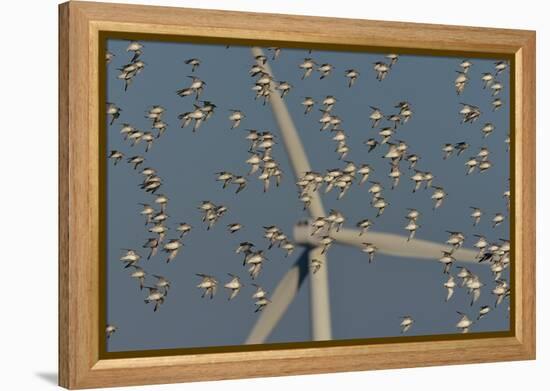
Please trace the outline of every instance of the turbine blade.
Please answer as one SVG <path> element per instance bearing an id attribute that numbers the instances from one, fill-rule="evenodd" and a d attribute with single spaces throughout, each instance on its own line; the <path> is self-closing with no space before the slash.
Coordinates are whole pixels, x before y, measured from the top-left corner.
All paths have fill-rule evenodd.
<path id="1" fill-rule="evenodd" d="M 307 248 L 283 277 L 278 284 L 270 298 L 271 303 L 262 310 L 256 322 L 246 340 L 244 344 L 261 344 L 265 342 L 278 323 L 285 313 L 287 309 L 298 292 L 307 274 L 308 250 Z"/>
<path id="2" fill-rule="evenodd" d="M 281 132 L 282 139 L 295 175 L 296 180 L 305 172 L 312 171 L 311 167 L 301 140 L 287 108 L 286 104 L 279 94 L 272 94 L 269 100 L 274 116 Z M 312 313 L 318 309 L 322 308 L 326 315 L 312 317 L 312 335 L 314 339 L 327 340 L 332 339 L 330 317 L 330 304 L 328 292 L 328 285 L 327 266 L 325 261 L 322 269 L 316 274 L 312 288 L 310 298 Z M 310 193 L 311 200 L 307 206 L 311 218 L 326 217 L 326 215 L 320 195 L 316 190 Z M 251 48 L 254 58 L 264 54 L 262 49 L 258 47 Z M 272 80 L 276 80 L 267 61 L 263 66 L 265 72 L 271 76 Z M 323 324 L 319 324 L 322 320 Z"/>
<path id="3" fill-rule="evenodd" d="M 407 236 L 390 233 L 378 232 L 370 230 L 363 236 L 359 236 L 360 230 L 347 228 L 343 228 L 338 232 L 333 230 L 330 235 L 335 241 L 335 243 L 339 243 L 361 248 L 363 248 L 364 236 L 368 236 L 368 241 L 374 244 L 378 249 L 378 253 L 401 257 L 425 259 L 437 259 L 441 256 L 441 251 L 448 250 L 448 246 L 440 243 L 418 239 L 407 241 Z M 310 231 L 311 224 L 306 225 L 296 225 L 294 228 L 294 239 L 297 244 L 313 246 L 319 245 L 319 238 L 316 236 L 311 236 Z M 458 261 L 475 263 L 476 259 L 477 251 L 471 249 L 461 248 L 453 252 L 453 257 Z"/>

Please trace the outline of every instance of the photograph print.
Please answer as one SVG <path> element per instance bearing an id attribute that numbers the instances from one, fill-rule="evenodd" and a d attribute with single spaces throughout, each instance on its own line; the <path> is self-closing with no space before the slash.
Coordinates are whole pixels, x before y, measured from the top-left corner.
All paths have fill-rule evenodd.
<path id="1" fill-rule="evenodd" d="M 151 37 L 107 37 L 101 59 L 102 141 L 104 214 L 102 267 L 101 346 L 106 355 L 139 352 L 192 352 L 201 349 L 308 346 L 320 342 L 331 344 L 429 340 L 505 335 L 514 327 L 510 309 L 513 272 L 511 253 L 511 145 L 512 85 L 509 59 L 445 53 L 378 52 L 371 49 L 276 46 L 262 44 L 186 42 Z"/>

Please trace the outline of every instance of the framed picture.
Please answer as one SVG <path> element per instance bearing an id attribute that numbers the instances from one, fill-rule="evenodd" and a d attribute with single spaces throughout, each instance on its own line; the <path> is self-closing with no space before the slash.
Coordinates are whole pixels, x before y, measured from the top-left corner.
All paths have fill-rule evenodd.
<path id="1" fill-rule="evenodd" d="M 528 359 L 535 358 L 535 32 L 527 31 L 80 2 L 60 4 L 60 223 L 59 227 L 60 317 L 59 382 L 68 389 Z"/>

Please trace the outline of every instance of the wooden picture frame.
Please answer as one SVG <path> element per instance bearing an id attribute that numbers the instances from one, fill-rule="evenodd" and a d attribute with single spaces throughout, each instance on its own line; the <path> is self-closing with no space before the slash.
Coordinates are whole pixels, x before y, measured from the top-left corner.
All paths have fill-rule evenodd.
<path id="1" fill-rule="evenodd" d="M 71 389 L 302 374 L 533 359 L 535 354 L 535 32 L 530 31 L 281 15 L 70 1 L 59 6 L 59 341 L 59 385 Z M 103 359 L 99 349 L 103 324 L 99 306 L 100 290 L 100 224 L 101 216 L 99 140 L 100 118 L 99 81 L 100 35 L 103 31 L 188 37 L 218 40 L 306 43 L 330 47 L 345 46 L 381 50 L 398 49 L 404 53 L 468 53 L 481 56 L 499 54 L 511 59 L 514 65 L 511 79 L 514 83 L 513 95 L 512 170 L 512 232 L 515 288 L 512 299 L 512 332 L 507 336 L 470 339 L 431 340 L 427 338 L 401 342 L 334 346 L 319 344 L 314 346 L 248 351 L 213 352 L 177 355 Z"/>

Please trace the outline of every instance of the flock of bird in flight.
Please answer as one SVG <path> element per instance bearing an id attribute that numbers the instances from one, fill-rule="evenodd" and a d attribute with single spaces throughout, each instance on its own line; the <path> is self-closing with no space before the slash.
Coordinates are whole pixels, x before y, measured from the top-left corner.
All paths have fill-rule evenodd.
<path id="1" fill-rule="evenodd" d="M 311 115 L 314 106 L 320 104 L 321 116 L 318 121 L 321 131 L 329 131 L 336 144 L 335 152 L 343 167 L 328 169 L 324 172 L 309 171 L 297 178 L 298 197 L 306 210 L 312 199 L 312 193 L 322 189 L 327 193 L 336 190 L 338 200 L 342 199 L 355 182 L 359 186 L 369 186 L 368 191 L 372 197 L 371 206 L 377 210 L 377 219 L 389 205 L 383 195 L 384 188 L 380 182 L 368 181 L 373 169 L 368 163 L 359 165 L 345 159 L 350 150 L 341 120 L 333 111 L 339 100 L 330 94 L 318 102 L 312 97 L 305 97 L 303 101 L 304 115 Z M 389 175 L 392 190 L 399 186 L 403 171 L 402 162 L 411 174 L 412 192 L 432 189 L 433 211 L 442 206 L 447 194 L 443 187 L 432 184 L 437 178 L 430 172 L 415 168 L 422 157 L 410 152 L 406 142 L 395 138 L 396 133 L 413 117 L 413 105 L 406 101 L 396 103 L 392 112 L 385 114 L 380 108 L 371 106 L 370 121 L 379 136 L 364 141 L 367 154 L 376 149 L 387 148 L 382 156 L 390 163 Z M 147 260 L 157 257 L 159 250 L 165 253 L 167 263 L 174 261 L 184 246 L 183 239 L 195 228 L 183 221 L 175 226 L 176 237 L 166 238 L 169 231 L 167 208 L 169 197 L 158 193 L 164 181 L 153 167 L 144 167 L 146 159 L 144 155 L 127 156 L 123 151 L 111 150 L 108 157 L 116 165 L 123 159 L 142 175 L 141 189 L 154 197 L 152 201 L 142 203 L 140 214 L 144 217 L 146 229 L 150 236 L 142 247 L 148 251 Z M 248 129 L 245 139 L 250 145 L 248 158 L 244 160 L 250 168 L 247 174 L 236 174 L 226 171 L 216 172 L 216 179 L 223 189 L 233 188 L 237 194 L 244 190 L 254 174 L 263 184 L 263 191 L 268 192 L 273 179 L 277 187 L 281 184 L 283 173 L 272 152 L 277 140 L 273 132 Z M 443 252 L 440 259 L 446 279 L 442 285 L 447 290 L 445 301 L 450 301 L 457 287 L 464 287 L 471 296 L 471 306 L 479 299 L 483 284 L 478 276 L 465 267 L 459 267 L 456 276 L 450 272 L 455 259 L 452 254 L 464 244 L 466 237 L 462 232 L 447 231 L 449 236 L 445 244 L 450 247 Z M 488 262 L 494 277 L 494 285 L 491 291 L 496 298 L 495 307 L 510 295 L 510 287 L 502 275 L 510 261 L 510 241 L 503 239 L 496 243 L 489 242 L 485 236 L 475 234 L 476 241 L 473 245 L 479 252 L 476 258 L 481 262 Z M 130 277 L 137 280 L 140 290 L 147 289 L 144 303 L 153 305 L 153 311 L 157 311 L 167 298 L 171 283 L 165 276 L 151 275 L 139 265 L 143 255 L 137 249 L 125 249 L 120 259 L 131 270 Z M 266 61 L 276 61 L 281 54 L 281 47 L 268 48 L 271 56 L 258 55 L 248 71 L 254 81 L 251 86 L 256 98 L 266 104 L 273 93 L 284 99 L 294 87 L 287 81 L 276 81 L 265 68 Z M 176 91 L 178 96 L 192 100 L 193 110 L 177 115 L 183 129 L 192 125 L 192 133 L 196 131 L 215 114 L 217 106 L 209 100 L 199 100 L 208 84 L 197 76 L 191 75 L 189 85 Z M 151 150 L 155 141 L 163 136 L 168 126 L 163 120 L 166 110 L 161 105 L 152 105 L 146 113 L 146 118 L 151 121 L 151 129 L 147 131 L 140 130 L 128 123 L 121 124 L 120 135 L 133 147 L 145 143 L 145 154 Z M 267 259 L 267 252 L 244 240 L 236 248 L 235 253 L 243 255 L 243 266 L 247 266 L 255 291 L 251 294 L 258 313 L 269 304 L 268 292 L 255 282 L 261 273 L 263 264 Z M 311 235 L 318 237 L 324 254 L 334 242 L 331 234 L 334 230 L 339 231 L 346 221 L 344 214 L 332 209 L 327 216 L 311 220 Z M 125 50 L 133 56 L 129 63 L 119 68 L 118 79 L 123 80 L 125 92 L 147 65 L 141 59 L 144 49 L 143 43 L 132 41 Z M 497 61 L 494 73 L 483 73 L 481 77 L 482 88 L 491 90 L 493 110 L 498 110 L 503 104 L 498 96 L 504 85 L 496 79 L 508 66 L 507 62 Z M 264 236 L 268 242 L 268 250 L 279 247 L 287 257 L 294 251 L 295 245 L 279 227 L 272 225 L 264 227 Z M 205 200 L 198 207 L 207 231 L 213 229 L 218 221 L 229 211 L 228 207 Z M 331 77 L 335 67 L 327 63 L 318 64 L 313 58 L 307 57 L 298 66 L 302 80 L 318 72 L 320 80 Z M 492 167 L 489 157 L 490 151 L 483 146 L 478 153 L 465 160 L 466 174 L 483 173 Z M 382 61 L 374 62 L 373 69 L 377 80 L 382 82 L 398 64 L 399 54 L 387 54 Z M 198 272 L 199 281 L 196 287 L 202 290 L 202 297 L 214 298 L 220 283 L 216 277 Z M 470 82 L 469 71 L 474 64 L 468 59 L 459 64 L 460 69 L 454 83 L 457 95 L 461 95 Z M 462 123 L 475 123 L 482 115 L 480 108 L 474 104 L 461 103 L 460 112 Z M 414 239 L 422 213 L 411 207 L 406 216 L 405 230 L 410 241 Z M 237 274 L 229 273 L 228 281 L 223 286 L 228 292 L 228 300 L 235 299 L 244 285 Z M 443 159 L 448 160 L 454 153 L 458 158 L 471 147 L 465 142 L 442 145 Z M 231 129 L 239 128 L 246 115 L 241 109 L 229 109 L 229 125 Z M 466 334 L 474 323 L 465 313 L 460 312 L 456 328 Z M 348 88 L 353 88 L 361 74 L 357 69 L 346 69 L 344 74 Z M 356 223 L 360 236 L 368 237 L 368 231 L 376 222 L 363 218 Z M 107 110 L 111 127 L 120 116 L 122 109 L 108 101 Z M 377 248 L 374 243 L 364 242 L 361 250 L 367 254 L 369 263 L 374 261 Z M 403 334 L 414 325 L 413 316 L 402 316 L 400 326 Z M 200 68 L 201 59 L 191 58 L 184 62 L 193 74 Z M 471 215 L 475 227 L 485 214 L 480 208 L 472 207 Z M 496 128 L 492 123 L 485 123 L 481 128 L 483 138 L 489 137 Z M 505 213 L 496 213 L 492 218 L 493 227 L 500 225 L 506 218 Z M 479 309 L 476 321 L 491 312 L 491 306 L 483 305 Z M 240 223 L 227 224 L 228 233 L 233 234 L 243 228 Z M 310 266 L 314 274 L 322 267 L 322 261 L 312 259 Z M 114 324 L 105 326 L 108 339 L 118 329 Z M 510 207 L 510 190 L 504 191 L 508 211 Z M 114 59 L 115 54 L 106 51 L 107 65 Z M 505 140 L 507 151 L 510 141 L 508 135 Z"/>

